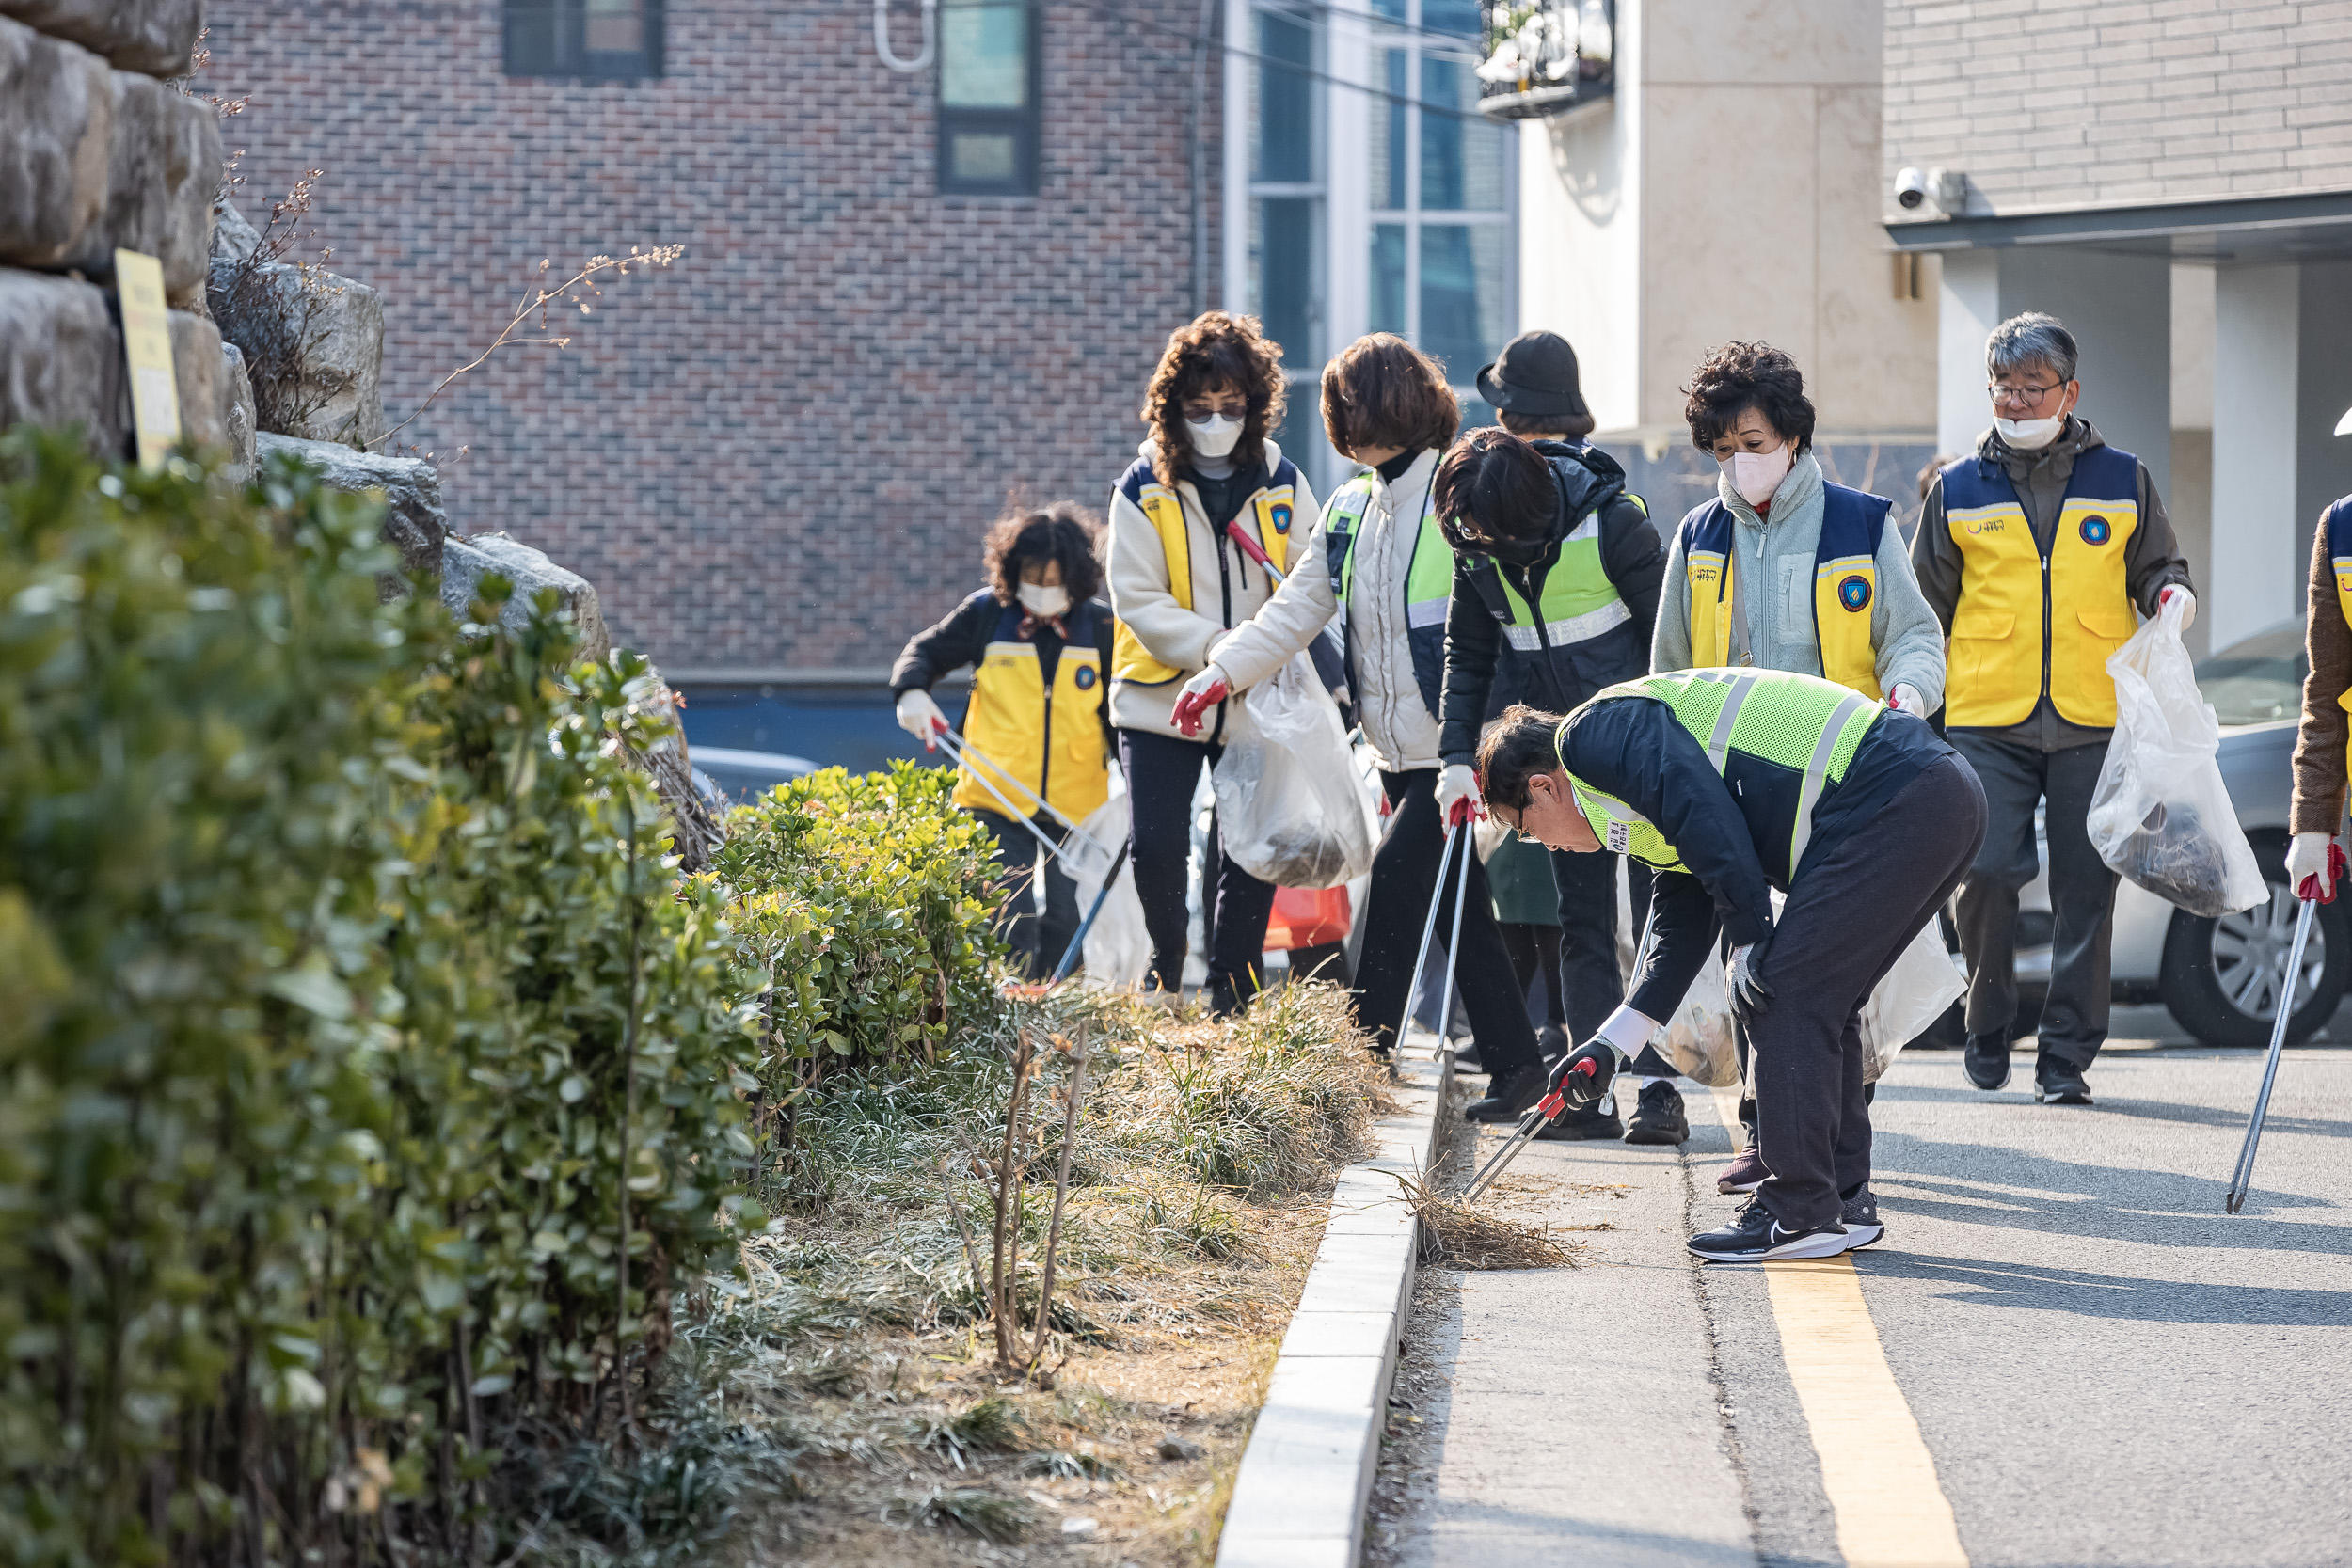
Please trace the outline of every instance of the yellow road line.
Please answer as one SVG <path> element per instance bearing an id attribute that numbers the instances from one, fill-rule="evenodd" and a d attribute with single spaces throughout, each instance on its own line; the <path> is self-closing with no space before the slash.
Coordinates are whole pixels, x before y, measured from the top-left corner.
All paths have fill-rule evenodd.
<path id="1" fill-rule="evenodd" d="M 1849 1255 L 1826 1259 L 1789 1259 L 1763 1266 L 1786 1364 L 1816 1451 L 1846 1568 L 1969 1568 L 1949 1507 L 1917 1423 L 1895 1380 Z M 1736 1146 L 1740 1137 L 1737 1088 L 1713 1091 L 1714 1103 Z"/>

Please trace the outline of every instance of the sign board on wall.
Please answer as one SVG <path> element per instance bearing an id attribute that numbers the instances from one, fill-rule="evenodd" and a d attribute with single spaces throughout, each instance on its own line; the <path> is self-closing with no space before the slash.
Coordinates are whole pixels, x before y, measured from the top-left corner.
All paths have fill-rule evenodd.
<path id="1" fill-rule="evenodd" d="M 159 259 L 153 256 L 118 248 L 115 258 L 132 397 L 138 461 L 143 468 L 157 468 L 180 439 L 181 424 L 167 309 Z"/>

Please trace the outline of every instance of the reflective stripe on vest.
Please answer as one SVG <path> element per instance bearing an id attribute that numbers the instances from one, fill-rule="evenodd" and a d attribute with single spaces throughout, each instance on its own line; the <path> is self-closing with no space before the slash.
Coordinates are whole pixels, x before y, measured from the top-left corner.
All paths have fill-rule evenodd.
<path id="1" fill-rule="evenodd" d="M 1429 488 L 1409 561 L 1404 590 L 1406 626 L 1416 681 L 1433 716 L 1437 716 L 1443 667 L 1443 635 L 1450 604 L 1455 555 L 1438 523 L 1434 504 L 1434 487 Z M 1353 683 L 1356 656 L 1351 641 L 1354 555 L 1361 522 L 1371 498 L 1373 478 L 1366 474 L 1343 486 L 1325 506 L 1324 520 L 1327 567 Z"/>
<path id="2" fill-rule="evenodd" d="M 1826 788 L 1842 780 L 1860 741 L 1882 711 L 1875 702 L 1827 680 L 1787 672 L 1710 668 L 1642 677 L 1608 688 L 1592 700 L 1596 703 L 1634 695 L 1661 700 L 1705 750 L 1709 763 L 1720 777 L 1735 751 L 1799 771 L 1803 781 L 1788 846 L 1792 879 L 1812 837 L 1814 814 Z M 1625 802 L 1583 782 L 1569 770 L 1569 782 L 1580 807 L 1607 849 L 1627 853 L 1659 869 L 1681 869 L 1679 851 L 1648 821 Z M 1567 727 L 1565 721 L 1555 735 L 1555 754 L 1567 768 L 1559 748 Z"/>
<path id="3" fill-rule="evenodd" d="M 1035 816 L 1035 795 L 1074 820 L 1081 820 L 1107 800 L 1107 763 L 1099 716 L 1102 674 L 1092 605 L 1077 606 L 1063 621 L 1069 634 L 1057 659 L 1051 700 L 1044 689 L 1036 645 L 1018 637 L 1022 612 L 1017 606 L 1005 609 L 977 670 L 963 729 L 969 746 L 952 797 L 956 805 L 1003 816 L 1007 808 L 978 777 L 972 751 L 986 756 L 991 781 L 1011 805 Z"/>
<path id="4" fill-rule="evenodd" d="M 2348 626 L 2352 626 L 2352 496 L 2336 500 L 2322 518 L 2334 577 L 2338 606 Z M 2339 705 L 2352 713 L 2352 689 L 2348 689 L 2338 697 Z M 2347 774 L 2352 774 L 2352 738 L 2347 738 Z"/>
<path id="5" fill-rule="evenodd" d="M 2137 626 L 2127 586 L 2125 551 L 2139 524 L 2137 458 L 2104 446 L 2076 456 L 2047 557 L 2042 557 L 2024 508 L 2001 467 L 1972 456 L 1942 470 L 1947 533 L 1963 556 L 1963 578 L 1951 626 L 1946 722 L 1956 727 L 2003 727 L 2026 721 L 2045 693 L 2063 719 L 2090 728 L 2111 728 L 2118 718 L 2112 682 L 2105 663 Z"/>
<path id="6" fill-rule="evenodd" d="M 1884 499 L 1831 483 L 1824 486 L 1823 513 L 1816 552 L 1813 611 L 1817 653 L 1824 677 L 1878 701 L 1883 696 L 1877 678 L 1877 651 L 1872 633 L 1873 607 L 1877 594 L 1875 560 L 1891 506 Z M 1690 601 L 1690 636 L 1694 666 L 1731 665 L 1731 626 L 1735 594 L 1729 570 L 1736 524 L 1733 513 L 1718 499 L 1695 508 L 1681 524 Z"/>
<path id="7" fill-rule="evenodd" d="M 1633 619 L 1605 571 L 1600 557 L 1600 519 L 1597 510 L 1562 541 L 1557 560 L 1544 578 L 1540 617 L 1502 572 L 1496 575 L 1509 610 L 1502 629 L 1510 646 L 1520 653 L 1538 653 L 1547 643 L 1554 649 L 1598 637 Z"/>

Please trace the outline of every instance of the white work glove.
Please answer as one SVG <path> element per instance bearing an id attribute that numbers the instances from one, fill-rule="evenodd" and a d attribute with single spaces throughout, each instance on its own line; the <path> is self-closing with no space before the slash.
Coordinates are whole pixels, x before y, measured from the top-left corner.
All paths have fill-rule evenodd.
<path id="1" fill-rule="evenodd" d="M 1774 994 L 1772 987 L 1762 978 L 1759 972 L 1764 942 L 1738 947 L 1731 953 L 1726 974 L 1728 998 L 1733 1015 L 1752 1027 L 1756 1017 Z"/>
<path id="2" fill-rule="evenodd" d="M 929 693 L 919 689 L 909 689 L 900 694 L 896 705 L 897 721 L 901 728 L 924 742 L 927 751 L 937 751 L 936 736 L 949 728 L 947 720 Z"/>
<path id="3" fill-rule="evenodd" d="M 2289 886 L 2299 898 L 2314 897 L 2321 902 L 2331 902 L 2334 895 L 2335 871 L 2331 852 L 2332 835 L 2316 832 L 2300 832 L 2293 835 L 2285 863 Z M 2306 883 L 2312 884 L 2313 891 L 2305 893 Z"/>
<path id="4" fill-rule="evenodd" d="M 1171 721 L 1183 736 L 1189 737 L 1198 734 L 1203 722 L 1206 710 L 1230 696 L 1230 685 L 1223 672 L 1213 661 L 1182 688 L 1171 715 Z"/>
<path id="5" fill-rule="evenodd" d="M 1923 695 L 1908 683 L 1897 682 L 1888 696 L 1888 705 L 1897 711 L 1924 719 L 1929 715 Z"/>
<path id="6" fill-rule="evenodd" d="M 1453 764 L 1442 768 L 1436 789 L 1436 800 L 1442 822 L 1455 826 L 1482 819 L 1486 814 L 1473 768 L 1466 765 Z"/>
<path id="7" fill-rule="evenodd" d="M 2160 612 L 2169 606 L 2176 603 L 2180 605 L 2182 612 L 2181 629 L 2185 631 L 2193 626 L 2197 610 L 2197 600 L 2190 591 L 2177 585 L 2169 585 L 2158 594 L 2157 606 Z"/>

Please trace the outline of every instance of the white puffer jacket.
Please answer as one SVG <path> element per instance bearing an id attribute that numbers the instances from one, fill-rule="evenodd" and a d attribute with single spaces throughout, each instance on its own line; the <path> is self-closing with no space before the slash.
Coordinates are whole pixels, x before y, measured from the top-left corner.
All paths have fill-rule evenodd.
<path id="1" fill-rule="evenodd" d="M 1384 772 L 1439 768 L 1439 726 L 1417 683 L 1407 635 L 1406 582 L 1440 452 L 1434 449 L 1421 452 L 1392 483 L 1369 471 L 1352 482 L 1369 487 L 1356 545 L 1349 599 L 1356 701 L 1365 740 Z M 1210 656 L 1238 692 L 1270 676 L 1322 631 L 1338 611 L 1327 561 L 1324 522 L 1321 518 L 1298 555 L 1299 565 L 1257 615 L 1215 644 Z"/>
<path id="2" fill-rule="evenodd" d="M 1147 439 L 1137 460 L 1116 485 L 1109 508 L 1108 594 L 1119 624 L 1114 648 L 1111 719 L 1115 727 L 1177 736 L 1170 714 L 1183 684 L 1207 666 L 1211 645 L 1266 604 L 1275 587 L 1263 569 L 1211 525 L 1192 483 L 1180 479 L 1173 492 L 1159 484 L 1152 461 L 1156 447 Z M 1265 443 L 1266 480 L 1248 497 L 1234 521 L 1287 575 L 1318 576 L 1323 568 L 1300 547 L 1320 518 L 1317 502 L 1307 482 L 1269 438 Z M 1242 705 L 1228 701 L 1212 713 L 1196 740 L 1230 740 L 1244 719 Z"/>

